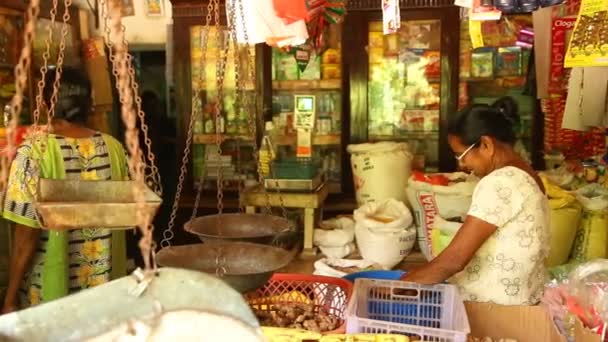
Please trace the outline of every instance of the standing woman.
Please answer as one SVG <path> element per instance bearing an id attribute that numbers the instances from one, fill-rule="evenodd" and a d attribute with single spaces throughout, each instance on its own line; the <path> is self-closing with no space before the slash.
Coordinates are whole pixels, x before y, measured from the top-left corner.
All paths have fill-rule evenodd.
<path id="1" fill-rule="evenodd" d="M 431 262 L 404 275 L 403 280 L 427 284 L 440 283 L 447 280 L 457 286 L 465 301 L 492 302 L 504 305 L 533 305 L 540 301 L 547 275 L 544 264 L 549 248 L 549 209 L 542 182 L 532 168 L 513 148 L 516 141 L 515 128 L 519 120 L 516 102 L 511 97 L 503 97 L 491 105 L 473 105 L 454 116 L 448 125 L 448 141 L 461 167 L 474 173 L 481 178 L 474 192 L 471 206 L 464 222 L 448 247 Z"/>
<path id="2" fill-rule="evenodd" d="M 16 223 L 13 250 L 10 263 L 9 283 L 2 311 L 6 313 L 56 299 L 77 291 L 98 285 L 126 274 L 126 252 L 124 231 L 111 231 L 102 227 L 94 229 L 79 229 L 62 232 L 52 232 L 42 230 L 36 217 L 32 199 L 39 178 L 77 180 L 126 180 L 128 176 L 126 153 L 121 144 L 112 137 L 86 128 L 87 119 L 92 107 L 91 86 L 86 76 L 77 69 L 64 68 L 61 77 L 61 84 L 58 94 L 54 117 L 51 122 L 51 132 L 46 138 L 46 148 L 42 150 L 39 142 L 27 140 L 20 146 L 11 167 L 3 211 L 3 217 Z M 54 68 L 46 74 L 46 85 L 43 95 L 47 107 L 50 100 L 55 73 Z"/>

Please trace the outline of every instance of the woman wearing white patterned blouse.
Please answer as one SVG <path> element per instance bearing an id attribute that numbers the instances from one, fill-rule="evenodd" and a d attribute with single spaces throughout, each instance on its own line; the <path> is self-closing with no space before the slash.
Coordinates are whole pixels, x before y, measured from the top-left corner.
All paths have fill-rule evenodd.
<path id="1" fill-rule="evenodd" d="M 540 300 L 547 274 L 544 262 L 548 254 L 549 240 L 548 204 L 542 182 L 532 168 L 513 148 L 516 141 L 515 128 L 519 120 L 516 103 L 511 97 L 500 98 L 494 105 L 473 105 L 454 116 L 448 125 L 448 140 L 461 168 L 474 172 L 481 179 L 474 192 L 470 209 L 463 224 L 447 248 L 431 262 L 404 275 L 403 280 L 426 284 L 440 283 L 446 280 L 458 286 L 461 294 L 466 301 L 489 302 L 506 305 L 533 305 Z"/>

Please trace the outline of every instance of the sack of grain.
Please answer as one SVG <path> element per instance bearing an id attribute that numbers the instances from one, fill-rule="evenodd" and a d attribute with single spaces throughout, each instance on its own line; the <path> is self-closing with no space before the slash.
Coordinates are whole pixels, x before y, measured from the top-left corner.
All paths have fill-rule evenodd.
<path id="1" fill-rule="evenodd" d="M 550 253 L 546 261 L 546 264 L 549 268 L 567 263 L 580 222 L 582 208 L 575 196 L 559 187 L 543 176 L 541 176 L 549 200 L 550 212 L 550 226 L 551 232 Z"/>
<path id="2" fill-rule="evenodd" d="M 360 253 L 363 259 L 374 262 L 389 270 L 399 263 L 410 253 L 415 241 L 416 232 L 412 224 L 413 220 L 409 210 L 402 202 L 392 199 L 379 202 L 371 202 L 354 211 L 356 241 Z"/>
<path id="3" fill-rule="evenodd" d="M 478 181 L 476 177 L 471 176 L 464 173 L 452 173 L 448 174 L 426 175 L 421 176 L 416 174 L 410 178 L 407 190 L 408 199 L 413 211 L 416 223 L 418 236 L 418 245 L 428 261 L 432 259 L 431 242 L 431 232 L 433 228 L 436 215 L 446 218 L 459 217 L 466 215 L 471 204 L 472 195 Z M 432 184 L 433 177 L 443 177 L 447 178 L 447 184 L 439 185 L 439 183 Z"/>

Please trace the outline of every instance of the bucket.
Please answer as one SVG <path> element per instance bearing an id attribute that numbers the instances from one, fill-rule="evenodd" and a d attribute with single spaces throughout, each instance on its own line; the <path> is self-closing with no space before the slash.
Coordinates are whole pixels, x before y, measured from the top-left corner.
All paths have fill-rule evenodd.
<path id="1" fill-rule="evenodd" d="M 387 142 L 380 142 L 378 143 L 369 143 L 353 145 L 349 145 L 347 150 L 351 155 L 351 164 L 356 194 L 356 199 L 359 206 L 369 202 L 376 202 L 392 198 L 407 203 L 406 187 L 411 171 L 411 165 L 413 157 L 408 148 L 407 143 Z"/>

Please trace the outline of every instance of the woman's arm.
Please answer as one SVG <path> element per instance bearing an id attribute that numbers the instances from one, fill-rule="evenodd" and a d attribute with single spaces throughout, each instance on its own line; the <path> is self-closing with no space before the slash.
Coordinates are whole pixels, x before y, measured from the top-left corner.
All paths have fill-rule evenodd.
<path id="1" fill-rule="evenodd" d="M 30 264 L 37 246 L 40 233 L 40 229 L 32 228 L 17 224 L 15 228 L 15 236 L 13 242 L 13 255 L 12 253 L 9 269 L 9 281 L 5 299 L 2 309 L 2 314 L 8 313 L 19 309 L 18 304 L 18 293 L 20 284 L 25 274 L 27 268 Z"/>
<path id="2" fill-rule="evenodd" d="M 424 284 L 434 284 L 443 282 L 466 267 L 477 251 L 483 244 L 496 230 L 496 226 L 473 216 L 467 216 L 462 226 L 458 231 L 451 242 L 442 253 L 425 265 L 410 271 L 401 278 L 402 280 Z"/>

